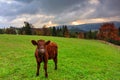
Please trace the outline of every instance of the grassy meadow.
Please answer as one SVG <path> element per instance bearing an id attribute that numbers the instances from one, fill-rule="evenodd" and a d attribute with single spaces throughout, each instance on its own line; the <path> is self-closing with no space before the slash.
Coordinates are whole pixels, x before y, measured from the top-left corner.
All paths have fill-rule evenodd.
<path id="1" fill-rule="evenodd" d="M 37 36 L 19 35 L 0 35 L 0 80 L 120 80 L 120 49 L 116 48 L 113 46 L 108 45 L 95 40 L 86 40 L 82 39 L 66 38 L 57 37 L 41 36 Z M 54 68 L 54 64 L 52 60 L 49 60 L 48 63 L 48 79 L 45 78 L 44 73 L 43 64 L 42 62 L 40 70 L 40 74 L 37 78 L 36 75 L 36 61 L 34 56 L 34 52 L 36 47 L 31 44 L 31 40 L 33 39 L 35 40 L 42 39 L 49 40 L 53 41 L 57 43 L 59 48 L 58 61 L 58 70 L 55 71 Z"/>

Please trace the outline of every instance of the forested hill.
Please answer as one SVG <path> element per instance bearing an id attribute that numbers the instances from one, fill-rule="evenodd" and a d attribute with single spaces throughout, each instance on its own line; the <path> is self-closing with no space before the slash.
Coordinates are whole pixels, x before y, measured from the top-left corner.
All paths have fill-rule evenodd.
<path id="1" fill-rule="evenodd" d="M 89 23 L 91 24 L 87 24 L 77 25 L 67 25 L 69 30 L 73 32 L 78 32 L 78 31 L 83 32 L 86 31 L 84 32 L 89 31 L 91 30 L 94 31 L 98 30 L 101 26 L 101 25 L 105 23 Z M 114 21 L 110 22 L 106 22 L 109 23 L 114 23 L 117 28 L 120 27 L 120 22 Z M 56 26 L 59 27 L 63 27 L 61 26 Z"/>

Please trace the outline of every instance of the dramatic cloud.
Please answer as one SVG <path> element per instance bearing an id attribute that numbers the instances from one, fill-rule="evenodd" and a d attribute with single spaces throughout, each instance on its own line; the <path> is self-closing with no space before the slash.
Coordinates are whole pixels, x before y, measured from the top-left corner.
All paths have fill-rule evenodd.
<path id="1" fill-rule="evenodd" d="M 41 27 L 44 25 L 53 26 L 58 25 L 71 24 L 75 25 L 89 23 L 103 22 L 110 21 L 120 21 L 120 4 L 119 6 L 120 1 L 118 0 L 81 0 L 6 0 L 0 0 L 0 27 L 5 27 L 14 26 L 19 27 L 23 26 L 23 22 L 26 21 L 30 22 L 31 23 L 36 27 Z"/>
<path id="2" fill-rule="evenodd" d="M 120 16 L 114 16 L 116 17 L 103 18 L 97 18 L 87 19 L 77 20 L 70 23 L 73 25 L 75 25 L 88 23 L 96 23 L 105 22 L 116 21 L 120 21 Z"/>

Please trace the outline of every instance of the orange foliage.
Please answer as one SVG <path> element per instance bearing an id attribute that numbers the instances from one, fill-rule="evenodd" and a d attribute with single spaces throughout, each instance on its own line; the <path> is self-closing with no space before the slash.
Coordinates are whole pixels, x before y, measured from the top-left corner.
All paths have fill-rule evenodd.
<path id="1" fill-rule="evenodd" d="M 83 32 L 79 32 L 77 36 L 79 38 L 83 39 L 84 37 L 84 33 Z"/>
<path id="2" fill-rule="evenodd" d="M 118 32 L 119 33 L 117 28 L 115 27 L 113 23 L 107 23 L 103 24 L 99 30 L 98 36 L 97 34 L 98 39 L 107 40 L 105 41 L 109 40 L 113 40 L 120 41 L 120 37 L 118 36 Z"/>

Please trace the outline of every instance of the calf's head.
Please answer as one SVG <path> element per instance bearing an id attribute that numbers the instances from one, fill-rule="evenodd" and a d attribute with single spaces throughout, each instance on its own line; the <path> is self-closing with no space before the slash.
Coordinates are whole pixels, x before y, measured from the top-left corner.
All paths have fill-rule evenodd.
<path id="1" fill-rule="evenodd" d="M 41 40 L 35 41 L 36 40 L 31 40 L 32 44 L 36 46 L 37 46 L 37 48 L 39 55 L 41 55 L 45 53 L 46 51 L 46 45 L 47 45 L 51 42 L 49 41 L 45 42 L 45 40 Z"/>

